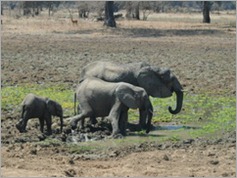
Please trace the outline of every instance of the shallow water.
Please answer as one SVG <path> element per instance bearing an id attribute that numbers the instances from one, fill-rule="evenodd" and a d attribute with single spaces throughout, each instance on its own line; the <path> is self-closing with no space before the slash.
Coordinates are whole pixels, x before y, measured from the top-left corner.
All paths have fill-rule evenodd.
<path id="1" fill-rule="evenodd" d="M 172 131 L 178 131 L 177 133 L 179 133 L 179 131 L 177 130 L 180 130 L 180 133 L 187 131 L 185 130 L 195 129 L 199 129 L 200 127 L 191 126 L 185 125 L 161 125 L 163 126 L 158 126 L 154 127 L 150 133 L 146 134 L 142 131 L 138 132 L 127 132 L 127 136 L 124 136 L 122 142 L 137 142 L 153 140 L 166 137 L 173 133 Z M 90 134 L 86 133 L 74 132 L 73 133 L 68 135 L 67 140 L 66 142 L 69 143 L 75 143 L 75 144 L 83 142 L 93 142 L 101 140 L 111 142 L 107 140 L 112 140 L 109 135 L 105 135 L 101 132 L 97 134 L 96 133 Z M 115 139 L 118 140 L 122 140 L 120 139 Z"/>
<path id="2" fill-rule="evenodd" d="M 154 129 L 157 130 L 171 130 L 186 129 L 199 129 L 199 127 L 188 126 L 184 125 L 166 125 L 162 126 L 158 126 Z"/>

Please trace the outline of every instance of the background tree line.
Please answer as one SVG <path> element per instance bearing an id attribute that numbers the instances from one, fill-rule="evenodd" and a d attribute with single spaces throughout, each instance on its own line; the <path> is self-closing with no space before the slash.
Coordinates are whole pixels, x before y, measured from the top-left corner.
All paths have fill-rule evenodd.
<path id="1" fill-rule="evenodd" d="M 121 10 L 126 10 L 125 18 L 129 19 L 146 20 L 151 13 L 167 13 L 171 12 L 176 13 L 176 12 L 189 13 L 194 12 L 203 14 L 203 23 L 211 23 L 210 14 L 209 16 L 210 11 L 217 11 L 217 13 L 222 10 L 236 10 L 236 1 L 93 1 L 88 2 L 84 1 L 1 1 L 1 14 L 4 15 L 4 11 L 7 10 L 12 11 L 10 10 L 18 9 L 19 13 L 19 16 L 35 16 L 39 15 L 43 10 L 47 10 L 49 17 L 56 13 L 58 9 L 62 9 L 67 8 L 77 9 L 78 13 L 78 18 L 89 18 L 90 13 L 96 13 L 98 20 L 104 20 L 104 24 L 109 26 L 116 27 L 115 18 L 123 15 L 119 14 L 113 14 Z"/>

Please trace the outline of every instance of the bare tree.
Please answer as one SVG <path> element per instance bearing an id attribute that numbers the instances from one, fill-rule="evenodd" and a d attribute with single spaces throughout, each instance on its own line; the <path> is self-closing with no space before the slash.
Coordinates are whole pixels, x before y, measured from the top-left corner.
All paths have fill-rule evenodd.
<path id="1" fill-rule="evenodd" d="M 90 9 L 89 2 L 83 1 L 79 1 L 78 4 L 78 14 L 79 18 L 88 18 L 89 16 Z"/>
<path id="2" fill-rule="evenodd" d="M 52 14 L 53 9 L 54 11 L 54 7 L 58 7 L 60 3 L 60 1 L 23 1 L 20 3 L 22 3 L 21 5 L 23 9 L 23 15 L 30 15 L 34 16 L 35 15 L 39 15 L 41 10 L 43 10 L 43 6 L 47 8 L 48 8 L 48 15 L 51 16 Z"/>
<path id="3" fill-rule="evenodd" d="M 133 17 L 134 18 L 138 20 L 140 20 L 140 2 L 136 2 L 135 4 L 135 8 L 134 12 Z"/>
<path id="4" fill-rule="evenodd" d="M 131 19 L 131 18 L 139 20 L 141 19 L 140 16 L 140 11 L 141 11 L 143 16 L 142 19 L 143 20 L 147 20 L 148 16 L 154 11 L 154 5 L 157 5 L 153 2 L 147 1 L 134 1 L 132 2 L 126 2 L 125 6 L 126 10 L 126 17 L 127 19 Z"/>
<path id="5" fill-rule="evenodd" d="M 113 1 L 106 1 L 105 4 L 105 16 L 104 25 L 108 26 L 109 27 L 116 27 L 116 24 L 114 16 L 114 11 L 113 7 L 114 3 Z"/>
<path id="6" fill-rule="evenodd" d="M 1 2 L 1 15 L 3 15 L 3 2 Z M 2 22 L 2 21 L 1 20 L 1 22 Z"/>
<path id="7" fill-rule="evenodd" d="M 210 13 L 211 3 L 208 1 L 203 1 L 203 23 L 210 23 L 211 21 L 210 17 Z"/>
<path id="8" fill-rule="evenodd" d="M 140 7 L 139 9 L 140 2 L 134 2 L 128 1 L 127 3 L 126 1 L 125 7 L 126 11 L 126 15 L 125 15 L 127 19 L 129 19 L 133 18 L 139 20 L 140 20 Z"/>
<path id="9" fill-rule="evenodd" d="M 55 13 L 57 9 L 61 2 L 62 1 L 42 1 L 45 5 L 47 9 L 48 7 L 48 14 L 49 16 L 53 15 L 54 11 Z"/>
<path id="10" fill-rule="evenodd" d="M 126 14 L 125 16 L 127 19 L 131 19 L 132 17 L 132 2 L 131 1 L 127 1 L 125 7 L 126 5 L 125 9 L 126 7 Z"/>
<path id="11" fill-rule="evenodd" d="M 153 2 L 146 1 L 142 1 L 140 4 L 140 9 L 142 10 L 143 14 L 143 20 L 147 20 L 148 16 L 152 13 L 153 9 L 152 8 L 152 4 L 151 3 Z"/>

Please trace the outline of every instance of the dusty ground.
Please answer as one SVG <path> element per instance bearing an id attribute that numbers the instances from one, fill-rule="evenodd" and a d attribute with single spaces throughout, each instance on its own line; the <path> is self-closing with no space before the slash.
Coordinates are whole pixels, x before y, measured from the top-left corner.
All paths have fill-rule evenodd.
<path id="1" fill-rule="evenodd" d="M 235 151 L 236 146 L 234 140 L 229 139 L 229 142 L 216 140 L 216 142 L 207 142 L 195 140 L 192 144 L 188 143 L 164 144 L 157 145 L 153 144 L 149 144 L 139 145 L 121 150 L 110 150 L 105 154 L 98 156 L 99 154 L 92 154 L 70 155 L 65 152 L 63 147 L 58 146 L 52 147 L 32 146 L 31 144 L 11 145 L 2 147 L 2 155 L 3 163 L 1 171 L 3 176 L 20 176 L 24 177 L 29 176 L 49 176 L 53 177 L 76 176 L 119 176 L 123 177 L 140 176 L 151 176 L 155 177 L 160 176 L 183 176 L 188 177 L 209 176 L 218 177 L 216 176 L 231 177 L 236 175 L 235 168 Z"/>
<path id="2" fill-rule="evenodd" d="M 223 93 L 235 96 L 235 66 L 236 48 L 235 15 L 212 16 L 214 23 L 207 25 L 198 22 L 197 15 L 182 21 L 187 16 L 170 14 L 154 21 L 141 22 L 135 21 L 118 21 L 118 29 L 107 29 L 99 22 L 80 20 L 79 25 L 74 27 L 66 18 L 52 18 L 40 17 L 25 19 L 19 19 L 3 17 L 2 34 L 1 78 L 2 86 L 30 83 L 46 84 L 51 83 L 65 83 L 73 89 L 77 84 L 81 67 L 92 61 L 99 60 L 109 60 L 124 63 L 135 61 L 145 61 L 158 66 L 171 68 L 184 86 L 186 92 L 195 93 L 210 92 Z M 228 133 L 221 138 L 216 140 L 204 139 L 181 141 L 177 143 L 152 143 L 131 145 L 121 149 L 112 147 L 102 151 L 98 150 L 76 154 L 69 153 L 65 144 L 58 144 L 45 146 L 37 143 L 41 138 L 37 129 L 33 128 L 23 136 L 18 133 L 15 127 L 17 113 L 9 113 L 3 110 L 2 114 L 1 133 L 2 144 L 1 151 L 1 176 L 20 176 L 24 177 L 31 176 L 121 176 L 125 177 L 138 176 L 221 176 L 229 177 L 236 175 L 235 166 L 236 154 L 235 133 Z M 7 118 L 10 114 L 15 117 Z"/>

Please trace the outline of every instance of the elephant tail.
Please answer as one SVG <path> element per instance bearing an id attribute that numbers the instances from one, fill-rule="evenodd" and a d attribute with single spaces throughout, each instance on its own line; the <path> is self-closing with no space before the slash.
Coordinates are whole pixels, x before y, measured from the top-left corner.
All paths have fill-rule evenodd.
<path id="1" fill-rule="evenodd" d="M 74 115 L 76 115 L 76 103 L 77 95 L 78 94 L 74 93 Z"/>

